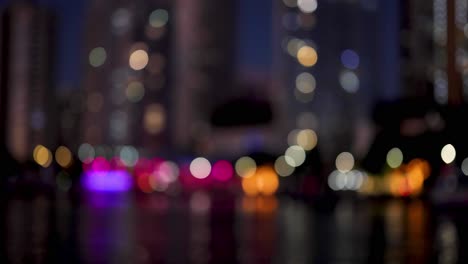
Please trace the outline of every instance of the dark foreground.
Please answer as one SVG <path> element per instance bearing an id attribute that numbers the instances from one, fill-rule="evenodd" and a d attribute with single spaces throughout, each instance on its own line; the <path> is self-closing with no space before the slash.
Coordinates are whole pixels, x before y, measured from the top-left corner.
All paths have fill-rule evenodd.
<path id="1" fill-rule="evenodd" d="M 75 201 L 68 194 L 58 193 L 51 195 L 14 195 L 3 200 L 2 208 L 1 251 L 2 263 L 468 263 L 466 248 L 468 244 L 468 212 L 464 209 L 436 209 L 423 200 L 365 200 L 352 197 L 341 197 L 335 204 L 326 201 L 304 202 L 283 196 L 251 198 L 224 193 L 218 194 L 202 192 L 187 195 L 169 196 L 158 194 L 144 195 L 129 193 L 85 193 Z"/>

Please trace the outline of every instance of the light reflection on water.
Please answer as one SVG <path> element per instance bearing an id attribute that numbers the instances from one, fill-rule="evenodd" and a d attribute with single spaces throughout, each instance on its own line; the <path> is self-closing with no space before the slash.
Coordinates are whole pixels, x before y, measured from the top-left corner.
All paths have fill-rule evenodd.
<path id="1" fill-rule="evenodd" d="M 466 240 L 463 235 L 466 216 L 456 213 L 438 214 L 423 200 L 359 200 L 355 198 L 343 198 L 332 208 L 326 208 L 285 197 L 245 197 L 228 194 L 200 192 L 174 197 L 160 195 L 138 195 L 131 193 L 87 193 L 80 204 L 71 202 L 68 195 L 60 194 L 30 198 L 12 198 L 5 205 L 4 237 L 7 263 L 326 263 L 425 263 L 433 261 L 439 263 L 457 263 L 464 259 L 462 243 Z"/>

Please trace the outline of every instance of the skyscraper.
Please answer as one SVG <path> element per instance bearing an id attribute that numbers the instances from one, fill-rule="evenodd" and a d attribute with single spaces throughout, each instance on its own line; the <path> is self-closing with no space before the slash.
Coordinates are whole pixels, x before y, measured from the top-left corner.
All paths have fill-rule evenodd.
<path id="1" fill-rule="evenodd" d="M 169 102 L 171 94 L 170 86 L 171 74 L 170 70 L 172 61 L 170 46 L 171 41 L 173 16 L 171 9 L 170 1 L 157 1 L 140 2 L 126 1 L 117 3 L 113 1 L 94 1 L 90 3 L 86 22 L 85 65 L 83 129 L 83 141 L 96 147 L 96 154 L 109 157 L 115 154 L 120 147 L 127 146 L 144 153 L 159 154 L 167 151 L 170 144 L 170 133 L 167 129 L 167 123 L 169 119 Z"/>
<path id="2" fill-rule="evenodd" d="M 32 158 L 32 153 L 35 146 L 41 144 L 51 148 L 56 146 L 55 137 L 57 131 L 55 125 L 54 92 L 52 82 L 54 42 L 53 15 L 47 10 L 26 2 L 17 2 L 8 7 L 2 18 L 2 77 L 2 102 L 2 119 L 5 136 L 4 140 L 15 159 L 23 162 Z"/>
<path id="3" fill-rule="evenodd" d="M 285 0 L 276 2 L 274 24 L 277 34 L 275 38 L 275 70 L 279 85 L 288 91 L 289 109 L 289 116 L 295 116 L 289 124 L 290 130 L 307 127 L 318 131 L 319 142 L 324 158 L 331 163 L 340 151 L 351 151 L 361 155 L 365 154 L 365 140 L 368 136 L 370 114 L 373 104 L 379 99 L 392 99 L 398 97 L 400 93 L 399 60 L 399 31 L 398 22 L 399 16 L 398 1 L 381 1 L 377 0 L 359 1 L 332 0 L 328 1 L 304 0 Z"/>

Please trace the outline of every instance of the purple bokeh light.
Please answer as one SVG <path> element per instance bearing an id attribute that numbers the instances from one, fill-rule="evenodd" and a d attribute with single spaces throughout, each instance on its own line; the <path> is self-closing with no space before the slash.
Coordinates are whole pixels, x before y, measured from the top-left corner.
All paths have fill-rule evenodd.
<path id="1" fill-rule="evenodd" d="M 131 175 L 127 171 L 121 170 L 116 170 L 114 171 L 110 170 L 108 171 L 89 171 L 84 173 L 82 181 L 83 186 L 86 190 L 93 191 L 116 192 L 122 192 L 129 191 L 132 187 L 133 183 Z"/>

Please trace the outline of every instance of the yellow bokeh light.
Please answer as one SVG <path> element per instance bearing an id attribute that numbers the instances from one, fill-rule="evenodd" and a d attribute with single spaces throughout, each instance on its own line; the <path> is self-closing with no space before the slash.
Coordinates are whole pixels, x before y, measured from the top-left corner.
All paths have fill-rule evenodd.
<path id="1" fill-rule="evenodd" d="M 132 52 L 129 58 L 129 66 L 134 70 L 141 70 L 145 68 L 147 66 L 149 59 L 148 53 L 145 50 L 139 49 Z"/>
<path id="2" fill-rule="evenodd" d="M 300 48 L 297 53 L 297 58 L 300 64 L 306 67 L 311 67 L 315 65 L 317 63 L 318 57 L 317 53 L 315 49 L 309 46 L 304 46 Z"/>
<path id="3" fill-rule="evenodd" d="M 257 168 L 255 160 L 251 158 L 246 156 L 247 157 L 243 157 L 239 158 L 235 164 L 235 170 L 238 175 L 245 178 L 253 176 L 255 173 Z"/>
<path id="4" fill-rule="evenodd" d="M 59 146 L 61 147 L 58 147 L 55 153 L 55 159 L 56 161 L 61 167 L 66 168 L 70 167 L 73 161 L 73 157 L 71 152 L 68 148 L 64 146 Z"/>
<path id="5" fill-rule="evenodd" d="M 403 161 L 403 155 L 402 151 L 398 148 L 392 148 L 387 154 L 386 161 L 390 168 L 396 168 L 400 167 Z"/>
<path id="6" fill-rule="evenodd" d="M 335 163 L 337 170 L 343 173 L 344 173 L 348 172 L 352 170 L 354 166 L 354 158 L 352 154 L 348 152 L 341 152 L 337 157 Z"/>
<path id="7" fill-rule="evenodd" d="M 295 169 L 294 167 L 289 165 L 286 161 L 285 156 L 280 156 L 280 157 L 276 159 L 274 166 L 275 170 L 279 176 L 283 176 L 284 177 L 289 176 L 293 173 Z"/>
<path id="8" fill-rule="evenodd" d="M 34 161 L 41 166 L 45 168 L 49 167 L 52 162 L 52 154 L 49 149 L 41 145 L 37 145 L 34 149 L 33 154 Z"/>
<path id="9" fill-rule="evenodd" d="M 145 131 L 146 130 L 149 134 L 157 134 L 159 133 L 165 128 L 166 118 L 165 110 L 163 106 L 159 104 L 152 104 L 148 106 L 147 107 L 144 116 L 144 121 L 143 119 Z"/>
<path id="10" fill-rule="evenodd" d="M 306 129 L 302 130 L 297 134 L 296 141 L 298 145 L 304 149 L 304 150 L 309 151 L 316 147 L 317 143 L 317 137 L 316 133 L 313 130 L 309 129 Z"/>

